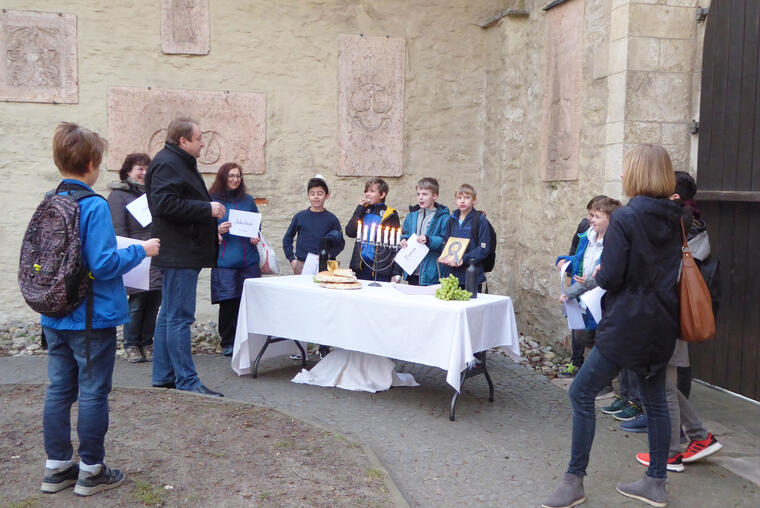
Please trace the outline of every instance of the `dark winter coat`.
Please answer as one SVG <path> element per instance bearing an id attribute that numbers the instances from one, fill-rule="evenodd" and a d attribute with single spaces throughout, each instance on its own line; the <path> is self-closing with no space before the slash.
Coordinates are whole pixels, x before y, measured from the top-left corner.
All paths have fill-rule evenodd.
<path id="1" fill-rule="evenodd" d="M 604 247 L 596 280 L 607 292 L 603 298 L 603 316 L 596 333 L 596 346 L 605 357 L 644 376 L 649 376 L 666 366 L 673 352 L 679 325 L 679 306 L 677 287 L 681 254 L 680 208 L 674 201 L 638 196 L 631 199 L 628 205 L 613 212 L 604 240 Z"/>
<path id="2" fill-rule="evenodd" d="M 161 239 L 160 253 L 151 260 L 155 266 L 166 268 L 194 268 L 215 267 L 218 249 L 217 221 L 211 214 L 210 198 L 204 181 L 197 169 L 197 162 L 195 158 L 176 145 L 167 142 L 164 148 L 154 157 L 148 169 L 145 182 L 147 197 L 153 220 L 152 225 L 152 236 Z"/>
<path id="3" fill-rule="evenodd" d="M 400 228 L 400 221 L 397 211 L 383 203 L 379 203 L 374 205 L 368 206 L 358 205 L 355 210 L 351 218 L 345 226 L 345 234 L 350 238 L 357 238 L 357 226 L 359 220 L 366 224 L 365 215 L 372 214 L 381 217 L 380 224 L 384 227 L 388 226 L 394 228 Z M 384 276 L 391 277 L 394 273 L 394 264 L 392 260 L 393 253 L 384 247 L 378 247 L 379 253 L 375 253 L 375 258 L 382 261 L 384 265 L 377 270 L 379 276 Z M 354 247 L 350 264 L 350 268 L 358 273 L 364 265 L 372 268 L 372 258 L 363 259 L 362 255 L 361 242 L 356 242 Z"/>
<path id="4" fill-rule="evenodd" d="M 486 279 L 483 263 L 490 251 L 491 241 L 487 218 L 481 214 L 479 218 L 477 235 L 472 233 L 474 217 L 480 212 L 473 208 L 464 219 L 461 225 L 459 221 L 461 211 L 458 209 L 454 211 L 448 221 L 444 246 L 450 237 L 470 239 L 465 252 L 462 256 L 462 264 L 457 267 L 452 267 L 441 265 L 442 271 L 445 266 L 446 270 L 458 278 L 461 286 L 465 285 L 465 273 L 472 259 L 477 263 L 478 271 L 478 284 L 484 283 Z"/>
<path id="5" fill-rule="evenodd" d="M 131 181 L 112 182 L 108 187 L 113 190 L 108 197 L 108 201 L 115 234 L 119 236 L 141 240 L 147 240 L 151 238 L 151 225 L 143 227 L 125 207 L 144 193 L 144 187 Z M 163 274 L 161 270 L 151 264 L 149 286 L 149 290 L 161 290 L 162 286 Z M 126 288 L 128 295 L 143 292 L 143 290 L 131 288 Z"/>

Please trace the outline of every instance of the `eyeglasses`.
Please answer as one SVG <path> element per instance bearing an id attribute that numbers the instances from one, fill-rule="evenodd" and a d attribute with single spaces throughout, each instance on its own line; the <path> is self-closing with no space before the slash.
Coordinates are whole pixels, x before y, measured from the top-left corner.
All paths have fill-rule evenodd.
<path id="1" fill-rule="evenodd" d="M 227 177 L 229 179 L 235 179 L 240 180 L 242 179 L 242 175 L 234 174 L 228 174 Z"/>

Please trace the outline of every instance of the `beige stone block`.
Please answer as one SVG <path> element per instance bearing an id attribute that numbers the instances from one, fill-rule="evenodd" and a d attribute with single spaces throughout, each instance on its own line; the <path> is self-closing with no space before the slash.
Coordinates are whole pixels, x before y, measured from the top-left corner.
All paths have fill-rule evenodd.
<path id="1" fill-rule="evenodd" d="M 622 38 L 613 41 L 609 43 L 608 73 L 616 73 L 624 71 L 627 69 L 629 39 Z"/>
<path id="2" fill-rule="evenodd" d="M 107 166 L 109 170 L 117 170 L 127 154 L 134 152 L 146 152 L 152 157 L 164 146 L 168 126 L 171 120 L 180 115 L 189 116 L 198 122 L 203 136 L 204 146 L 198 159 L 198 168 L 200 172 L 215 173 L 221 164 L 228 162 L 238 162 L 246 174 L 264 174 L 266 169 L 265 149 L 266 141 L 266 96 L 262 93 L 126 88 L 117 87 L 109 89 L 108 100 L 108 139 Z"/>
<path id="3" fill-rule="evenodd" d="M 660 61 L 660 46 L 661 40 L 648 37 L 630 37 L 628 40 L 628 69 L 639 71 L 653 71 L 658 69 Z"/>
<path id="4" fill-rule="evenodd" d="M 696 52 L 696 40 L 666 39 L 660 40 L 660 57 L 659 66 L 660 70 L 667 72 L 690 72 L 695 68 Z"/>
<path id="5" fill-rule="evenodd" d="M 209 0 L 161 0 L 161 30 L 162 52 L 166 54 L 186 54 L 205 55 L 209 53 L 210 42 L 209 29 Z"/>
<path id="6" fill-rule="evenodd" d="M 611 145 L 607 145 L 605 148 L 605 170 L 604 175 L 605 181 L 610 182 L 620 181 L 621 177 L 624 145 L 621 143 Z"/>
<path id="7" fill-rule="evenodd" d="M 396 37 L 373 37 L 341 34 L 338 39 L 338 131 L 339 151 L 338 174 L 344 176 L 401 176 L 403 159 L 405 39 Z"/>
<path id="8" fill-rule="evenodd" d="M 77 23 L 76 16 L 70 14 L 11 10 L 1 9 L 0 14 L 0 94 L 0 101 L 58 103 L 78 103 Z"/>
<path id="9" fill-rule="evenodd" d="M 664 38 L 687 39 L 694 39 L 697 31 L 694 8 L 676 7 L 665 5 L 630 4 L 629 31 L 631 35 Z"/>
<path id="10" fill-rule="evenodd" d="M 709 6 L 710 0 L 666 0 L 665 2 L 667 5 L 683 7 Z"/>
<path id="11" fill-rule="evenodd" d="M 688 143 L 691 135 L 689 132 L 689 123 L 664 123 L 660 125 L 662 134 L 661 139 L 662 145 L 684 145 Z"/>
<path id="12" fill-rule="evenodd" d="M 612 3 L 611 8 L 614 9 L 621 6 L 628 5 L 633 1 L 631 0 L 613 0 Z"/>
<path id="13" fill-rule="evenodd" d="M 606 124 L 605 135 L 605 144 L 609 145 L 612 144 L 621 144 L 624 140 L 624 122 L 614 122 Z"/>
<path id="14" fill-rule="evenodd" d="M 691 78 L 690 74 L 645 72 L 632 71 L 627 73 L 626 94 L 626 118 L 631 121 L 658 122 L 687 122 L 690 115 L 690 98 Z"/>
<path id="15" fill-rule="evenodd" d="M 684 171 L 688 172 L 690 167 L 689 160 L 690 147 L 689 144 L 669 145 L 663 144 L 663 147 L 668 151 L 673 167 L 674 171 Z"/>
<path id="16" fill-rule="evenodd" d="M 629 4 L 625 4 L 612 10 L 610 18 L 610 23 L 609 40 L 614 41 L 628 36 L 629 28 L 629 10 L 631 6 Z"/>
<path id="17" fill-rule="evenodd" d="M 625 131 L 625 142 L 629 144 L 646 143 L 652 143 L 657 144 L 661 143 L 661 127 L 659 123 L 651 122 L 639 122 L 633 121 L 627 123 Z"/>
<path id="18" fill-rule="evenodd" d="M 607 81 L 608 94 L 607 107 L 607 123 L 624 121 L 625 115 L 626 83 L 626 77 L 627 73 L 622 72 L 608 76 Z"/>

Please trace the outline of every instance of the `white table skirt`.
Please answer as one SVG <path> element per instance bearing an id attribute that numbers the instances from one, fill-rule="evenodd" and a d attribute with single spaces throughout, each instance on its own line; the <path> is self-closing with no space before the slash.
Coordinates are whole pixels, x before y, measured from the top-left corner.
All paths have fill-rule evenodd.
<path id="1" fill-rule="evenodd" d="M 268 335 L 289 338 L 438 367 L 447 371 L 447 382 L 459 392 L 460 374 L 474 358 L 473 354 L 493 347 L 506 346 L 516 355 L 520 355 L 518 337 L 512 302 L 509 297 L 483 294 L 469 301 L 441 301 L 430 295 L 404 295 L 385 282 L 379 287 L 367 287 L 368 281 L 362 281 L 364 287 L 359 290 L 334 290 L 322 288 L 313 282 L 311 276 L 285 276 L 245 280 L 239 315 L 231 366 L 238 375 L 250 374 L 253 361 Z M 294 342 L 286 341 L 269 345 L 264 358 L 299 352 Z"/>

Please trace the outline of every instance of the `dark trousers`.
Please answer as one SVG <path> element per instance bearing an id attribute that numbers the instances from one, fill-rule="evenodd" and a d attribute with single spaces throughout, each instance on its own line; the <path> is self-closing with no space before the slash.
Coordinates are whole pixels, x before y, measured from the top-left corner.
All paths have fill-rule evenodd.
<path id="1" fill-rule="evenodd" d="M 417 275 L 411 275 L 406 278 L 408 284 L 411 285 L 419 286 L 420 285 L 419 280 L 419 276 Z"/>
<path id="2" fill-rule="evenodd" d="M 236 329 L 240 304 L 240 298 L 224 300 L 219 302 L 218 325 L 218 330 L 220 337 L 221 348 L 232 347 L 234 343 Z"/>
<path id="3" fill-rule="evenodd" d="M 161 290 L 153 290 L 133 294 L 129 296 L 129 322 L 125 324 L 123 329 L 124 343 L 125 347 L 135 346 L 136 347 L 144 347 L 153 344 L 153 338 L 158 312 L 161 304 L 162 294 Z"/>

